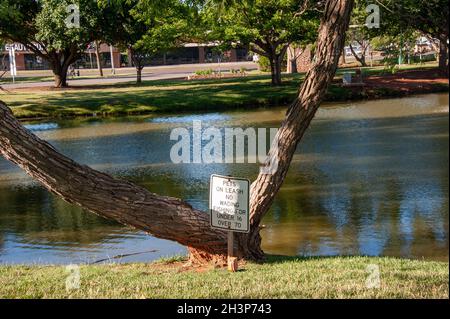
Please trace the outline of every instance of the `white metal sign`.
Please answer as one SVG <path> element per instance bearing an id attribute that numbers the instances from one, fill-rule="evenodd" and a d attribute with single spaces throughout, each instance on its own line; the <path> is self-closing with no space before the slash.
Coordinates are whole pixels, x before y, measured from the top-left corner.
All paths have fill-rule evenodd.
<path id="1" fill-rule="evenodd" d="M 15 55 L 15 51 L 14 47 L 11 47 L 9 50 L 9 54 L 10 70 L 11 76 L 15 77 L 17 74 L 16 62 Z"/>
<path id="2" fill-rule="evenodd" d="M 236 232 L 249 232 L 249 192 L 250 184 L 249 180 L 245 179 L 218 175 L 212 175 L 210 181 L 210 203 L 211 225 L 212 227 Z"/>

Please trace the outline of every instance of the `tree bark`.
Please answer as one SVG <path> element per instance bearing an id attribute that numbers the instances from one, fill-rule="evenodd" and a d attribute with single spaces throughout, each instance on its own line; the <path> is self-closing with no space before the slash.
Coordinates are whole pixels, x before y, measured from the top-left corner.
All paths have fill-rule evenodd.
<path id="1" fill-rule="evenodd" d="M 298 73 L 297 66 L 297 60 L 299 55 L 296 53 L 297 49 L 293 47 L 288 47 L 288 70 L 287 72 L 291 74 L 293 74 Z"/>
<path id="2" fill-rule="evenodd" d="M 278 86 L 282 84 L 282 80 L 281 76 L 282 72 L 282 64 L 284 57 L 286 54 L 288 47 L 288 45 L 284 45 L 286 46 L 283 46 L 280 52 L 276 54 L 276 50 L 273 48 L 269 54 L 269 58 L 271 67 L 271 79 L 272 77 L 271 84 L 274 86 Z"/>
<path id="3" fill-rule="evenodd" d="M 58 88 L 62 88 L 67 87 L 67 73 L 70 65 L 77 61 L 80 56 L 80 52 L 76 46 L 71 46 L 73 47 L 62 49 L 64 50 L 56 51 L 56 50 L 49 52 L 47 58 L 51 66 L 54 75 L 55 87 Z"/>
<path id="4" fill-rule="evenodd" d="M 346 63 L 346 53 L 344 49 L 345 48 L 343 48 L 340 58 L 339 64 L 341 65 L 345 65 Z"/>
<path id="5" fill-rule="evenodd" d="M 349 45 L 349 46 L 352 53 L 355 58 L 361 65 L 361 66 L 366 67 L 367 65 L 365 59 L 365 50 L 364 46 L 363 49 L 364 49 L 362 54 L 361 57 L 354 51 L 352 44 Z"/>
<path id="6" fill-rule="evenodd" d="M 50 191 L 70 203 L 75 204 L 99 215 L 139 229 L 158 237 L 175 241 L 187 246 L 191 246 L 211 255 L 226 255 L 226 234 L 210 228 L 208 214 L 194 209 L 188 204 L 179 199 L 157 195 L 127 181 L 115 179 L 108 175 L 79 164 L 59 153 L 48 143 L 40 139 L 21 125 L 13 116 L 11 111 L 4 103 L 0 101 L 0 153 L 7 159 L 16 164 Z"/>
<path id="7" fill-rule="evenodd" d="M 137 74 L 137 78 L 136 80 L 137 84 L 141 84 L 142 82 L 142 73 L 143 67 L 139 66 L 140 67 L 136 67 Z"/>
<path id="8" fill-rule="evenodd" d="M 99 48 L 100 44 L 98 41 L 95 41 L 95 52 L 96 56 L 97 66 L 99 73 L 100 76 L 103 77 L 103 69 L 101 63 Z"/>
<path id="9" fill-rule="evenodd" d="M 0 103 L 0 153 L 7 159 L 18 165 L 50 191 L 67 201 L 99 215 L 142 230 L 156 237 L 176 241 L 188 247 L 191 261 L 202 263 L 213 260 L 223 262 L 227 256 L 226 233 L 210 228 L 209 215 L 193 208 L 187 203 L 179 199 L 157 195 L 127 181 L 116 179 L 108 175 L 79 164 L 59 153 L 48 143 L 43 141 L 27 130 L 14 118 L 11 111 L 4 103 Z M 284 121 L 273 142 L 266 165 L 277 163 L 272 171 L 261 172 L 251 187 L 251 196 L 250 213 L 251 229 L 249 234 L 238 234 L 235 243 L 239 257 L 248 259 L 261 260 L 265 257 L 261 248 L 260 223 L 263 217 L 267 212 L 282 184 L 297 146 L 315 114 L 335 74 L 354 0 L 329 0 L 326 5 L 320 28 L 315 61 L 307 74 L 294 103 L 289 107 Z"/>
<path id="10" fill-rule="evenodd" d="M 281 76 L 280 65 L 276 56 L 277 55 L 273 55 L 270 57 L 271 77 L 271 84 L 272 86 L 276 86 L 281 85 Z"/>
<path id="11" fill-rule="evenodd" d="M 67 81 L 67 74 L 69 66 L 73 63 L 76 59 L 69 57 L 64 56 L 63 54 L 56 54 L 54 58 L 50 61 L 50 63 L 54 77 L 55 88 L 64 88 L 68 86 Z"/>
<path id="12" fill-rule="evenodd" d="M 449 55 L 448 57 L 449 50 L 446 36 L 441 36 L 439 40 L 439 69 L 440 71 L 443 75 L 448 76 L 449 74 L 449 68 L 448 61 Z"/>
<path id="13" fill-rule="evenodd" d="M 288 109 L 286 117 L 276 135 L 270 150 L 268 158 L 265 164 L 276 163 L 276 170 L 269 174 L 261 172 L 251 187 L 251 204 L 250 211 L 251 229 L 249 234 L 238 234 L 237 239 L 238 250 L 243 257 L 259 260 L 265 256 L 261 248 L 260 225 L 262 219 L 269 209 L 285 178 L 294 153 L 299 143 L 315 114 L 335 74 L 340 56 L 345 40 L 345 34 L 349 24 L 350 15 L 354 0 L 329 0 L 326 4 L 320 27 L 315 59 L 302 84 L 297 98 Z"/>

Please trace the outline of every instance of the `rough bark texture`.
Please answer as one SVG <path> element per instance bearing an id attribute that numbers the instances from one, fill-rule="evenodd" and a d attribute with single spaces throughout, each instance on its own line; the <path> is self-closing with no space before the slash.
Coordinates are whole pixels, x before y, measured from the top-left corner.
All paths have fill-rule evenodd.
<path id="1" fill-rule="evenodd" d="M 99 73 L 100 76 L 103 77 L 103 68 L 101 64 L 100 53 L 100 43 L 97 41 L 95 41 L 95 52 L 96 56 L 97 66 Z"/>
<path id="2" fill-rule="evenodd" d="M 344 45 L 346 31 L 348 27 L 350 15 L 353 5 L 353 0 L 335 0 L 327 2 L 319 31 L 319 35 L 314 62 L 299 91 L 298 97 L 288 110 L 285 119 L 274 140 L 266 163 L 278 163 L 276 171 L 271 174 L 260 174 L 251 187 L 251 230 L 249 234 L 238 234 L 238 250 L 242 256 L 258 260 L 263 258 L 264 254 L 261 248 L 260 222 L 269 209 L 285 178 L 294 153 L 298 144 L 314 116 L 335 74 L 341 51 Z"/>
<path id="3" fill-rule="evenodd" d="M 269 57 L 271 69 L 271 83 L 273 86 L 277 86 L 281 85 L 282 81 L 281 77 L 282 73 L 282 64 L 288 48 L 288 45 L 284 45 L 281 49 L 279 53 L 277 53 L 275 48 L 273 46 L 269 56 Z"/>
<path id="4" fill-rule="evenodd" d="M 362 51 L 361 57 L 355 52 L 353 47 L 351 43 L 349 46 L 352 54 L 355 58 L 361 65 L 362 67 L 366 67 L 367 66 L 366 61 L 366 56 L 365 58 L 367 48 L 365 45 L 361 45 Z"/>
<path id="5" fill-rule="evenodd" d="M 132 48 L 128 48 L 129 55 L 132 62 L 136 69 L 136 83 L 138 84 L 142 83 L 142 71 L 144 67 L 146 58 L 146 55 L 139 52 L 138 52 Z"/>
<path id="6" fill-rule="evenodd" d="M 449 56 L 449 50 L 447 40 L 448 40 L 446 36 L 442 36 L 439 40 L 439 68 L 442 74 L 443 74 L 447 76 L 449 75 L 449 66 L 448 62 Z"/>
<path id="7" fill-rule="evenodd" d="M 142 82 L 142 69 L 144 68 L 140 67 L 137 67 L 136 70 L 137 74 L 137 78 L 136 80 L 137 84 L 143 83 Z"/>
<path id="8" fill-rule="evenodd" d="M 346 54 L 345 50 L 342 50 L 340 58 L 339 65 L 345 65 L 346 63 Z"/>
<path id="9" fill-rule="evenodd" d="M 59 61 L 53 61 L 55 62 L 51 62 L 52 71 L 54 75 L 54 85 L 56 88 L 60 88 L 67 87 L 67 75 L 68 69 L 70 65 L 64 64 L 60 64 Z"/>
<path id="10" fill-rule="evenodd" d="M 49 62 L 51 66 L 54 75 L 55 87 L 60 88 L 67 87 L 67 73 L 70 65 L 76 62 L 80 56 L 80 51 L 76 47 L 72 47 L 59 51 L 51 51 L 46 58 Z"/>
<path id="11" fill-rule="evenodd" d="M 127 181 L 115 179 L 108 175 L 79 164 L 59 153 L 48 143 L 40 139 L 21 125 L 13 116 L 10 110 L 4 103 L 0 102 L 0 153 L 7 159 L 18 165 L 50 191 L 70 203 L 78 205 L 101 216 L 106 217 L 147 232 L 154 236 L 176 241 L 187 246 L 192 246 L 209 254 L 226 254 L 226 234 L 210 228 L 208 214 L 194 209 L 188 204 L 179 199 L 157 195 Z"/>
<path id="12" fill-rule="evenodd" d="M 145 231 L 156 237 L 172 240 L 188 246 L 192 261 L 197 262 L 215 261 L 224 262 L 227 250 L 225 233 L 210 228 L 208 214 L 194 209 L 188 204 L 179 199 L 157 195 L 126 181 L 115 179 L 108 175 L 76 163 L 58 152 L 49 144 L 43 141 L 27 130 L 17 121 L 4 103 L 0 103 L 0 153 L 7 159 L 18 165 L 50 191 L 67 201 L 99 215 Z M 264 254 L 261 249 L 260 224 L 262 217 L 266 214 L 286 175 L 296 147 L 314 116 L 335 74 L 340 53 L 343 46 L 345 32 L 348 26 L 353 0 L 328 0 L 320 28 L 315 62 L 306 76 L 295 102 L 290 106 L 280 129 L 272 145 L 267 163 L 277 162 L 279 166 L 270 174 L 260 174 L 251 187 L 251 233 L 236 235 L 235 250 L 240 257 L 257 260 L 263 259 Z"/>

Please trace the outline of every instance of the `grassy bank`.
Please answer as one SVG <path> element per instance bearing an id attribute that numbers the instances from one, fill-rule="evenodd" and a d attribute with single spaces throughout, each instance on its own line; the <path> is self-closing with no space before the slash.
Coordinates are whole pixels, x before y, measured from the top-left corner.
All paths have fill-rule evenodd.
<path id="1" fill-rule="evenodd" d="M 278 257 L 272 256 L 267 263 L 261 265 L 249 263 L 242 266 L 242 270 L 233 274 L 223 269 L 197 270 L 183 270 L 182 263 L 178 262 L 171 263 L 161 262 L 146 264 L 85 265 L 80 267 L 80 289 L 66 291 L 66 279 L 68 275 L 64 266 L 0 266 L 0 298 L 231 298 L 448 298 L 449 280 L 448 262 L 430 262 L 388 258 L 350 257 L 310 258 Z M 380 272 L 380 284 L 378 288 L 368 288 L 366 284 L 369 274 L 368 265 L 376 265 Z"/>
<path id="2" fill-rule="evenodd" d="M 0 94 L 0 99 L 7 103 L 18 118 L 36 118 L 86 116 L 110 116 L 140 114 L 145 114 L 153 112 L 182 112 L 213 111 L 227 109 L 285 105 L 293 101 L 304 74 L 284 76 L 284 84 L 279 87 L 270 87 L 270 79 L 267 75 L 217 80 L 189 81 L 148 81 L 139 86 L 130 83 L 87 87 L 76 87 L 65 90 L 22 89 L 13 91 L 6 94 Z M 407 94 L 426 92 L 439 92 L 448 91 L 448 83 L 428 83 L 426 87 L 421 86 L 417 89 L 407 91 L 400 89 L 394 89 L 388 84 L 382 87 L 356 88 L 343 87 L 338 84 L 341 71 L 337 75 L 335 84 L 331 86 L 326 97 L 326 101 L 339 101 L 400 96 Z M 364 72 L 372 76 L 381 74 L 383 68 L 367 68 Z"/>
<path id="3" fill-rule="evenodd" d="M 213 111 L 227 109 L 256 107 L 288 104 L 295 98 L 299 85 L 303 78 L 303 74 L 284 76 L 284 85 L 277 87 L 270 86 L 270 76 L 250 76 L 242 78 L 196 81 L 148 81 L 139 86 L 130 83 L 85 87 L 76 87 L 62 91 L 45 89 L 21 89 L 0 95 L 0 99 L 7 103 L 13 110 L 15 115 L 19 118 L 38 118 L 84 116 L 116 116 L 121 115 L 144 114 L 155 112 L 182 112 Z M 343 87 L 336 83 L 330 87 L 326 100 L 331 101 L 338 101 L 399 96 L 412 93 L 448 91 L 448 84 L 436 83 L 429 83 L 426 89 L 420 86 L 418 90 L 409 91 L 394 89 L 388 85 L 366 89 Z M 363 73 L 373 76 L 382 74 L 383 68 L 366 68 Z M 342 70 L 337 75 L 336 82 L 339 82 Z"/>

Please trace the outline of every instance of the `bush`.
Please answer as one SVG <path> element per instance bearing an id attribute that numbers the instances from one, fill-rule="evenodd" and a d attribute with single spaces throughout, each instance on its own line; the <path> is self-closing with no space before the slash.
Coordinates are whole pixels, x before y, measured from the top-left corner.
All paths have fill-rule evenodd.
<path id="1" fill-rule="evenodd" d="M 209 70 L 199 70 L 195 71 L 195 75 L 200 76 L 210 75 L 214 73 L 215 72 L 211 69 L 207 69 Z"/>
<path id="2" fill-rule="evenodd" d="M 263 56 L 259 56 L 258 62 L 260 71 L 265 72 L 271 72 L 271 68 L 269 59 L 267 57 Z"/>

